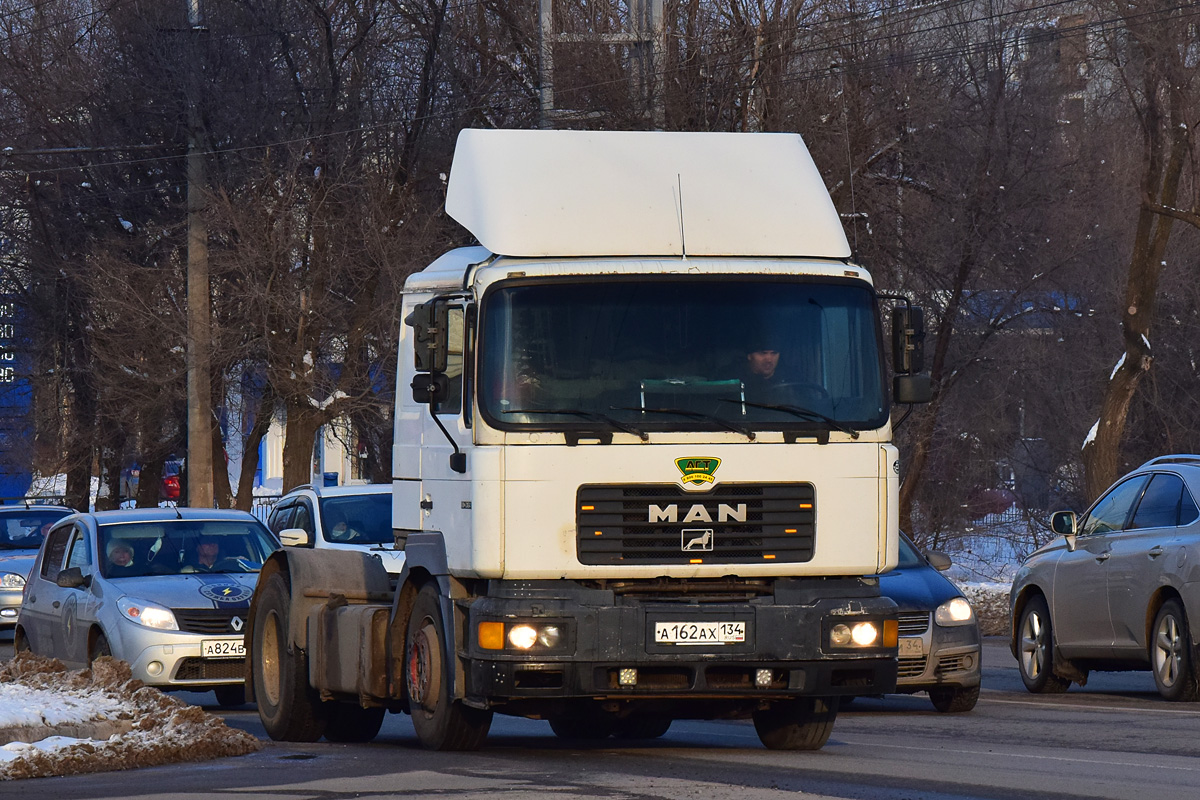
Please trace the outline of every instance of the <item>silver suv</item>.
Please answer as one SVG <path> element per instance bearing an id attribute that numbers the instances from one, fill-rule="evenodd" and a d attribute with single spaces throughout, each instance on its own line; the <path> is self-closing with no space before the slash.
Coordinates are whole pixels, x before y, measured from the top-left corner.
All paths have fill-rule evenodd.
<path id="1" fill-rule="evenodd" d="M 324 549 L 366 550 L 378 556 L 389 573 L 399 575 L 406 561 L 404 552 L 395 548 L 392 524 L 392 492 L 389 484 L 369 484 L 334 487 L 300 486 L 283 496 L 268 515 L 268 527 L 277 535 L 285 546 Z"/>
<path id="2" fill-rule="evenodd" d="M 1200 631 L 1200 587 L 1195 572 L 1200 550 L 1200 455 L 1174 455 L 1155 458 L 1118 480 L 1081 517 L 1068 510 L 1053 514 L 1050 527 L 1061 536 L 1030 555 L 1019 569 L 1012 586 L 1010 601 L 1014 623 L 1011 646 L 1025 685 L 1031 692 L 1052 693 L 1065 691 L 1073 681 L 1084 685 L 1089 670 L 1151 670 L 1160 695 L 1169 700 L 1200 699 L 1200 687 L 1195 660 L 1195 634 Z M 1197 632 L 1189 630 L 1195 620 Z"/>

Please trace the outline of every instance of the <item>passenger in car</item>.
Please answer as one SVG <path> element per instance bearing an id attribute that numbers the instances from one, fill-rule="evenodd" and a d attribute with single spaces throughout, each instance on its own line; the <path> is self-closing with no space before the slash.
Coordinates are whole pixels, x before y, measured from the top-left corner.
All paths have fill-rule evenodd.
<path id="1" fill-rule="evenodd" d="M 106 576 L 112 578 L 127 577 L 141 574 L 134 564 L 135 553 L 132 547 L 127 543 L 117 540 L 109 541 L 106 551 L 108 562 Z"/>

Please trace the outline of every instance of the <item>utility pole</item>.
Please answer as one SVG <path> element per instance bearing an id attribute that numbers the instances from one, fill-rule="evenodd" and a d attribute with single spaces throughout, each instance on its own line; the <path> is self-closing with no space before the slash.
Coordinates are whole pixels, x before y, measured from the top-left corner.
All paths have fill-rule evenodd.
<path id="1" fill-rule="evenodd" d="M 202 126 L 199 110 L 201 40 L 207 32 L 199 0 L 186 0 L 188 4 L 189 38 L 189 57 L 187 84 L 188 119 L 187 190 L 188 237 L 187 260 L 187 499 L 188 505 L 195 508 L 212 508 L 214 504 L 214 485 L 212 437 L 213 416 L 211 398 L 211 304 L 206 223 L 203 217 L 205 206 L 205 176 Z"/>

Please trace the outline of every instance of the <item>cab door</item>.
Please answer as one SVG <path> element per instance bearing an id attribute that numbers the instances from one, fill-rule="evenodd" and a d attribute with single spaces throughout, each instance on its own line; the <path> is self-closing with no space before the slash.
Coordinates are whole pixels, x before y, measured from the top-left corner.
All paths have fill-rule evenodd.
<path id="1" fill-rule="evenodd" d="M 460 303 L 450 305 L 447 310 L 448 353 L 446 375 L 449 387 L 446 400 L 426 407 L 423 422 L 421 459 L 421 489 L 422 529 L 444 532 L 448 544 L 455 536 L 465 536 L 469 530 L 471 499 L 471 460 L 466 458 L 466 472 L 456 472 L 451 466 L 451 457 L 457 451 L 464 454 L 471 446 L 470 411 L 469 341 L 466 306 Z"/>
<path id="2" fill-rule="evenodd" d="M 62 569 L 73 528 L 70 524 L 52 529 L 47 535 L 36 567 L 30 576 L 30 582 L 25 591 L 19 621 L 27 636 L 32 650 L 39 655 L 61 658 L 61 637 L 58 629 L 62 600 L 59 595 L 63 590 L 55 584 L 55 580 Z"/>
<path id="3" fill-rule="evenodd" d="M 1133 508 L 1140 497 L 1149 478 L 1140 474 L 1123 482 L 1114 487 L 1093 506 L 1080 525 L 1075 550 L 1063 553 L 1058 562 L 1054 578 L 1051 616 L 1056 643 L 1067 657 L 1107 658 L 1112 656 L 1114 639 L 1113 627 L 1108 600 L 1109 561 L 1112 556 L 1113 541 L 1125 529 Z"/>

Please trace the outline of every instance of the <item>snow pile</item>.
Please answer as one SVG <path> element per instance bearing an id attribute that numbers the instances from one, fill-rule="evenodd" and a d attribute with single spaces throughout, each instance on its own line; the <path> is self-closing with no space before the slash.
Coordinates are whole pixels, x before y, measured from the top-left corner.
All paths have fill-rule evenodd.
<path id="1" fill-rule="evenodd" d="M 245 754 L 261 749 L 262 743 L 248 733 L 227 727 L 221 719 L 132 679 L 128 664 L 108 658 L 98 659 L 90 670 L 69 671 L 58 661 L 21 652 L 0 667 L 0 728 L 67 725 L 119 731 L 103 740 L 50 736 L 35 743 L 13 742 L 0 748 L 0 780 L 65 775 L 127 769 Z"/>
<path id="2" fill-rule="evenodd" d="M 979 624 L 981 636 L 1009 636 L 1011 632 L 1009 608 L 1009 585 L 1003 584 L 982 583 L 984 584 L 959 584 L 960 589 L 974 609 Z"/>

